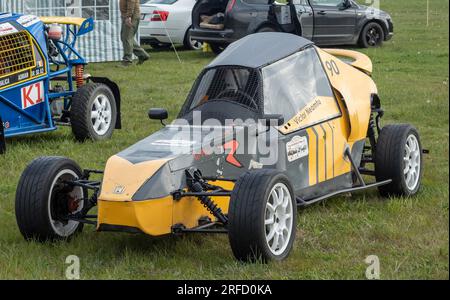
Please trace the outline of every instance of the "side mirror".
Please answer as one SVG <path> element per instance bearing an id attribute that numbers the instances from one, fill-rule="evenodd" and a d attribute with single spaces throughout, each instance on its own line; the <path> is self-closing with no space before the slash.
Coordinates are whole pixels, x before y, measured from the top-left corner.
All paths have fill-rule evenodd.
<path id="1" fill-rule="evenodd" d="M 160 120 L 161 124 L 165 125 L 162 121 L 168 118 L 168 113 L 166 109 L 160 108 L 151 108 L 148 113 L 149 118 L 153 120 Z"/>
<path id="2" fill-rule="evenodd" d="M 267 126 L 279 126 L 283 124 L 284 124 L 284 117 L 280 114 L 265 114 L 262 119 L 264 120 L 264 125 Z"/>

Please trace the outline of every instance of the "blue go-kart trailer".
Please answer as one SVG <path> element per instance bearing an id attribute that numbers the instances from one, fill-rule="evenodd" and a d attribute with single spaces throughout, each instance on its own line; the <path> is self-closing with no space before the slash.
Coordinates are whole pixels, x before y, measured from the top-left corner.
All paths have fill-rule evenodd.
<path id="1" fill-rule="evenodd" d="M 121 129 L 120 106 L 120 92 L 117 84 L 104 77 L 95 77 L 84 73 L 86 61 L 75 48 L 77 38 L 93 30 L 94 24 L 92 19 L 61 17 L 40 17 L 9 13 L 0 13 L 0 154 L 6 151 L 6 138 L 26 134 L 45 132 L 55 130 L 57 125 L 70 125 L 75 138 L 81 142 L 87 139 L 98 140 L 110 138 L 114 129 Z"/>

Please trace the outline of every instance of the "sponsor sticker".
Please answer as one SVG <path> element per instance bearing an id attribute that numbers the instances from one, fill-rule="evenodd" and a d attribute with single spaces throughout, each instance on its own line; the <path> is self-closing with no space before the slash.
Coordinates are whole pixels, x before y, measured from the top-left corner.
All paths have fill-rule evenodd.
<path id="1" fill-rule="evenodd" d="M 22 109 L 26 109 L 40 103 L 44 101 L 44 86 L 42 81 L 22 88 L 21 91 L 21 97 Z"/>
<path id="2" fill-rule="evenodd" d="M 10 13 L 0 13 L 0 19 L 2 19 L 12 17 L 12 14 Z"/>
<path id="3" fill-rule="evenodd" d="M 125 188 L 126 187 L 122 186 L 118 185 L 120 186 L 116 186 L 114 189 L 113 193 L 116 194 L 123 194 L 125 190 Z"/>
<path id="4" fill-rule="evenodd" d="M 286 143 L 286 149 L 288 161 L 291 162 L 308 155 L 308 144 L 306 136 L 294 136 L 290 141 Z"/>
<path id="5" fill-rule="evenodd" d="M 18 32 L 18 31 L 11 23 L 7 22 L 5 23 L 1 23 L 0 26 L 0 36 L 6 35 L 9 34 Z"/>
<path id="6" fill-rule="evenodd" d="M 28 27 L 33 25 L 39 22 L 40 21 L 39 18 L 33 15 L 26 15 L 19 17 L 17 20 L 18 23 L 25 27 Z"/>

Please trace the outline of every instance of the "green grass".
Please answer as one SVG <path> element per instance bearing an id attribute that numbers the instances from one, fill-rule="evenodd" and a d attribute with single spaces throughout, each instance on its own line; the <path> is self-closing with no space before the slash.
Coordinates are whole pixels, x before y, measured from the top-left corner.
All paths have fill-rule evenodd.
<path id="1" fill-rule="evenodd" d="M 74 141 L 69 128 L 62 128 L 52 133 L 8 139 L 8 153 L 0 158 L 0 279 L 63 279 L 65 272 L 65 257 L 74 253 L 81 258 L 81 279 L 120 279 L 224 279 L 364 279 L 366 265 L 364 259 L 369 255 L 379 255 L 382 279 L 444 279 L 449 277 L 449 180 L 449 118 L 448 0 L 430 0 L 430 24 L 426 27 L 426 0 L 382 0 L 382 8 L 392 14 L 395 24 L 395 38 L 379 49 L 364 50 L 374 61 L 374 75 L 385 111 L 384 123 L 407 122 L 414 124 L 420 131 L 423 145 L 432 152 L 425 157 L 425 171 L 422 190 L 416 197 L 408 199 L 381 199 L 375 191 L 356 194 L 351 198 L 341 197 L 300 211 L 295 248 L 288 259 L 282 263 L 262 264 L 240 264 L 234 260 L 226 236 L 203 235 L 197 236 L 153 238 L 123 233 L 98 233 L 89 227 L 79 236 L 69 243 L 43 244 L 25 242 L 17 229 L 14 212 L 15 189 L 20 175 L 29 161 L 40 155 L 61 155 L 71 157 L 85 167 L 102 169 L 108 157 L 160 128 L 158 123 L 149 121 L 146 115 L 149 107 L 167 107 L 172 118 L 176 115 L 198 73 L 214 57 L 210 54 L 183 51 L 179 53 L 183 63 L 178 62 L 172 51 L 152 53 L 152 60 L 143 66 L 124 70 L 116 68 L 114 63 L 89 65 L 88 72 L 101 76 L 108 76 L 120 85 L 123 97 L 122 103 L 123 129 L 114 133 L 113 139 L 104 142 L 79 144 Z"/>

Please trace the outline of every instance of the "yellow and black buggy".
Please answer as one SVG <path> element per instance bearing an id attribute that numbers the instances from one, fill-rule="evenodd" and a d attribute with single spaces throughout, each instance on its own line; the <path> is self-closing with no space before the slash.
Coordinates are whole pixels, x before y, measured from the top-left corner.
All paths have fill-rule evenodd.
<path id="1" fill-rule="evenodd" d="M 405 124 L 379 126 L 383 114 L 376 86 L 371 78 L 372 64 L 368 56 L 348 50 L 320 49 L 306 39 L 285 33 L 258 33 L 244 38 L 232 44 L 203 70 L 188 96 L 176 121 L 110 158 L 104 171 L 82 169 L 72 160 L 61 157 L 41 157 L 33 161 L 22 174 L 16 193 L 16 217 L 21 232 L 26 239 L 43 241 L 69 238 L 82 229 L 83 224 L 94 224 L 98 231 L 120 231 L 146 234 L 152 236 L 186 233 L 227 233 L 235 258 L 245 261 L 285 259 L 291 251 L 296 233 L 297 207 L 304 207 L 336 195 L 376 187 L 383 196 L 410 196 L 416 194 L 420 186 L 422 171 L 422 149 L 418 133 L 413 126 Z M 165 109 L 151 109 L 148 117 L 162 121 L 168 117 Z M 103 174 L 102 180 L 94 180 L 96 172 Z M 96 206 L 97 215 L 88 212 Z"/>

